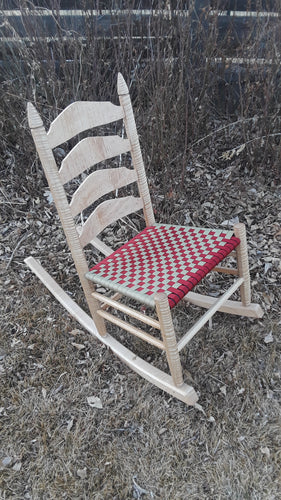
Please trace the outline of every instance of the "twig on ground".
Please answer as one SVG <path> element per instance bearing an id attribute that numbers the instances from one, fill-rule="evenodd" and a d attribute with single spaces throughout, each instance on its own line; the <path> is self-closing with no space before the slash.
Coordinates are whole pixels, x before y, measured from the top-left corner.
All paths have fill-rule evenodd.
<path id="1" fill-rule="evenodd" d="M 135 492 L 137 496 L 137 497 L 135 498 L 140 499 L 142 495 L 150 495 L 151 498 L 155 497 L 154 496 L 152 492 L 144 489 L 137 484 L 135 480 L 135 475 L 132 479 L 133 481 Z"/>
<path id="2" fill-rule="evenodd" d="M 11 255 L 7 265 L 6 268 L 7 270 L 11 264 L 14 257 L 14 255 L 17 250 L 22 242 L 30 236 L 31 236 L 32 233 L 26 233 L 28 234 L 24 234 L 17 243 Z"/>

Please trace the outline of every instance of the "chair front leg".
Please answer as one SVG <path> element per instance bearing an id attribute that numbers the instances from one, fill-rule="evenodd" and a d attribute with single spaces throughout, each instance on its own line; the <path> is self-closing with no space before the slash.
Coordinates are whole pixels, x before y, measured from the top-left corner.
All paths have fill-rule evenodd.
<path id="1" fill-rule="evenodd" d="M 246 229 L 244 223 L 238 223 L 233 226 L 235 236 L 240 239 L 240 243 L 236 249 L 237 261 L 237 265 L 240 278 L 241 276 L 244 280 L 244 281 L 240 288 L 241 300 L 243 306 L 249 306 L 251 303 L 251 296 L 250 279 L 248 257 L 247 245 L 246 234 Z"/>
<path id="2" fill-rule="evenodd" d="M 168 363 L 172 378 L 175 386 L 180 387 L 183 383 L 183 379 L 182 370 L 176 338 L 170 309 L 167 296 L 163 293 L 157 293 L 154 298 L 162 335 L 163 341 L 165 347 L 167 358 Z"/>

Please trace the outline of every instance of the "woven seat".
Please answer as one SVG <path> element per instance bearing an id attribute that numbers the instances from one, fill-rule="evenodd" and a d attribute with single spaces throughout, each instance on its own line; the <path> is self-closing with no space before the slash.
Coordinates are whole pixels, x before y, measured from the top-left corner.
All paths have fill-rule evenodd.
<path id="1" fill-rule="evenodd" d="M 109 102 L 73 102 L 57 116 L 46 132 L 41 118 L 32 104 L 28 103 L 28 120 L 36 146 L 66 237 L 85 296 L 90 316 L 71 298 L 33 257 L 29 257 L 24 261 L 60 302 L 85 329 L 111 349 L 123 362 L 148 381 L 189 405 L 195 404 L 198 398 L 194 388 L 184 382 L 180 356 L 180 352 L 193 337 L 212 317 L 216 311 L 250 317 L 259 318 L 263 313 L 259 305 L 251 302 L 250 283 L 245 226 L 240 223 L 234 225 L 234 231 L 159 224 L 155 221 L 141 150 L 128 88 L 120 73 L 118 79 L 119 106 Z M 170 375 L 135 354 L 107 332 L 107 321 L 165 352 Z M 106 227 L 141 209 L 147 227 L 134 238 L 114 252 L 100 237 Z M 171 311 L 181 299 L 208 310 L 177 340 Z M 232 281 L 225 292 L 217 298 L 199 294 L 192 289 L 212 270 L 228 275 Z M 85 245 L 92 245 L 105 255 L 104 259 L 89 270 L 84 249 Z M 92 128 L 106 125 L 107 134 L 109 129 L 107 124 L 119 121 L 121 127 L 114 125 L 114 131 L 121 130 L 123 135 L 91 135 Z M 53 150 L 71 139 L 71 147 L 77 138 L 77 143 L 71 148 L 58 167 Z M 234 249 L 238 266 L 232 268 L 227 264 L 219 265 Z M 134 182 L 138 196 L 123 195 L 127 186 Z M 228 300 L 236 290 L 240 291 L 241 301 Z M 134 300 L 130 306 L 123 300 L 124 296 Z M 156 310 L 143 312 L 143 304 Z M 127 157 L 123 163 L 124 153 L 131 156 L 131 165 Z M 105 166 L 107 161 L 115 157 L 119 159 Z M 96 290 L 97 284 L 108 290 Z M 81 225 L 76 225 L 79 213 Z M 109 199 L 107 195 L 113 192 L 114 196 Z"/>
<path id="2" fill-rule="evenodd" d="M 151 307 L 155 307 L 154 293 L 164 293 L 168 296 L 169 305 L 171 309 L 209 272 L 233 251 L 241 241 L 234 236 L 232 231 L 226 231 L 183 226 L 158 224 L 146 228 L 135 237 L 112 254 L 92 268 L 86 275 L 87 278 L 98 284 L 136 300 Z"/>

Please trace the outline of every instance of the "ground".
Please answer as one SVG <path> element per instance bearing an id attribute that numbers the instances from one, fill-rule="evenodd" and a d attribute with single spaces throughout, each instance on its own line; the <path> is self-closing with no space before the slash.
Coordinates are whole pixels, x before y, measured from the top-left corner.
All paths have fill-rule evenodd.
<path id="1" fill-rule="evenodd" d="M 201 156 L 189 161 L 186 172 L 184 196 L 176 194 L 175 184 L 164 201 L 155 179 L 152 196 L 157 215 L 169 215 L 167 222 L 214 226 L 239 218 L 247 227 L 254 302 L 260 303 L 265 312 L 263 319 L 255 320 L 219 314 L 214 316 L 212 330 L 205 326 L 182 353 L 186 381 L 192 383 L 200 395 L 197 407 L 188 407 L 149 384 L 127 368 L 108 350 L 79 327 L 24 265 L 23 259 L 29 255 L 39 258 L 53 276 L 83 305 L 83 300 L 59 223 L 48 192 L 32 196 L 25 186 L 9 181 L 3 183 L 3 212 L 1 266 L 3 281 L 1 325 L 1 389 L 0 420 L 1 424 L 0 489 L 2 499 L 107 499 L 258 499 L 275 500 L 281 498 L 280 489 L 280 323 L 281 222 L 280 185 L 267 181 L 266 176 L 243 168 L 238 158 L 218 168 L 215 162 L 208 167 Z M 179 336 L 185 332 L 198 315 L 198 309 L 180 305 L 174 313 Z M 167 369 L 164 357 L 139 341 L 126 338 L 126 342 L 139 354 L 163 369 Z M 212 280 L 202 285 L 202 289 L 216 295 L 225 278 L 215 275 Z M 122 222 L 113 230 L 121 242 L 127 229 Z M 111 334 L 127 337 L 112 327 Z"/>

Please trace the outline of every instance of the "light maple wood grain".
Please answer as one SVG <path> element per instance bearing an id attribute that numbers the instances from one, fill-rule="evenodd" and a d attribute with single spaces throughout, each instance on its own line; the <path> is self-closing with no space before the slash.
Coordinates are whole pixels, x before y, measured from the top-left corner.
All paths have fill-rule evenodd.
<path id="1" fill-rule="evenodd" d="M 135 170 L 130 170 L 125 167 L 119 167 L 119 168 L 100 170 L 94 172 L 85 179 L 73 195 L 70 203 L 70 207 L 73 217 L 106 194 L 136 181 L 137 177 Z"/>
<path id="2" fill-rule="evenodd" d="M 243 278 L 239 278 L 221 297 L 219 297 L 203 316 L 197 321 L 181 339 L 178 343 L 178 351 L 182 350 L 186 345 L 194 336 L 209 320 L 221 307 L 234 292 L 241 286 L 243 282 Z"/>
<path id="3" fill-rule="evenodd" d="M 238 301 L 230 300 L 226 300 L 224 304 L 217 310 L 220 312 L 236 315 L 255 318 L 262 318 L 264 313 L 262 309 L 259 304 L 252 303 L 248 306 L 243 306 L 242 302 Z M 213 306 L 217 299 L 215 297 L 203 295 L 198 293 L 193 292 L 189 292 L 184 298 L 184 300 L 192 304 L 208 309 Z"/>
<path id="4" fill-rule="evenodd" d="M 96 292 L 94 292 L 93 295 L 96 299 L 134 318 L 154 328 L 159 329 L 160 329 L 160 325 L 158 321 L 134 309 L 116 301 L 115 300 L 104 295 Z M 120 296 L 119 292 L 118 294 L 117 293 L 118 297 Z"/>
<path id="5" fill-rule="evenodd" d="M 239 275 L 238 269 L 232 268 L 222 267 L 218 266 L 214 268 L 213 267 L 213 271 L 220 272 L 218 273 L 228 274 L 236 276 Z"/>
<path id="6" fill-rule="evenodd" d="M 154 214 L 149 191 L 140 145 L 137 131 L 130 97 L 128 89 L 123 77 L 119 72 L 118 74 L 117 85 L 120 104 L 124 112 L 124 120 L 127 136 L 130 141 L 131 147 L 131 152 L 133 164 L 138 176 L 138 181 L 139 193 L 143 200 L 143 207 L 146 224 L 148 226 L 154 225 L 155 221 Z"/>
<path id="7" fill-rule="evenodd" d="M 172 378 L 174 382 L 175 386 L 180 387 L 183 383 L 183 377 L 181 364 L 179 354 L 175 333 L 170 309 L 167 296 L 163 293 L 156 293 L 154 297 L 161 330 L 161 333 L 166 351 L 167 359 Z"/>
<path id="8" fill-rule="evenodd" d="M 123 296 L 118 292 L 115 292 L 110 298 L 115 302 L 116 302 L 121 299 L 122 299 Z M 100 309 L 105 310 L 109 309 L 110 307 L 110 305 L 105 303 L 103 300 L 100 306 Z"/>
<path id="9" fill-rule="evenodd" d="M 236 223 L 233 227 L 236 238 L 237 236 L 240 240 L 240 244 L 236 248 L 237 260 L 237 264 L 239 276 L 243 277 L 244 281 L 240 288 L 241 299 L 243 306 L 250 306 L 251 302 L 250 273 L 249 272 L 248 256 L 246 234 L 246 230 L 245 225 L 241 223 Z"/>
<path id="10" fill-rule="evenodd" d="M 104 136 L 100 137 L 88 137 L 82 140 L 75 145 L 63 160 L 59 171 L 62 183 L 64 184 L 77 176 L 89 168 L 101 162 L 130 151 L 130 143 L 128 139 L 123 139 L 118 136 Z"/>
<path id="11" fill-rule="evenodd" d="M 118 198 L 104 201 L 94 210 L 82 227 L 79 239 L 82 247 L 86 246 L 92 239 L 96 236 L 106 227 L 121 218 L 143 208 L 143 202 L 141 198 L 130 196 L 126 197 Z"/>
<path id="12" fill-rule="evenodd" d="M 87 102 L 79 101 L 71 104 L 60 113 L 52 123 L 47 134 L 49 147 L 54 148 L 70 139 L 83 131 L 109 123 L 123 118 L 123 109 L 119 106 L 114 105 L 110 102 Z"/>
<path id="13" fill-rule="evenodd" d="M 114 251 L 112 248 L 107 245 L 97 237 L 93 237 L 89 242 L 90 246 L 91 245 L 98 250 L 104 255 L 107 256 L 111 255 Z M 79 235 L 81 232 L 80 230 L 80 232 Z"/>
<path id="14" fill-rule="evenodd" d="M 121 319 L 116 316 L 112 315 L 112 314 L 100 309 L 97 312 L 101 317 L 107 320 L 137 337 L 158 348 L 165 351 L 164 343 L 151 335 L 140 329 Z"/>

